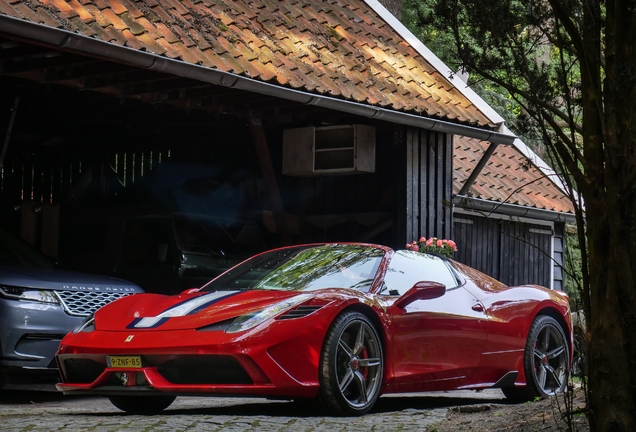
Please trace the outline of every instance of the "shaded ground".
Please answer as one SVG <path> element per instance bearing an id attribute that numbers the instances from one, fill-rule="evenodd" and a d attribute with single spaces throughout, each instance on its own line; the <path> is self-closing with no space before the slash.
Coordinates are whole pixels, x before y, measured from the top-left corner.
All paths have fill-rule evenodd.
<path id="1" fill-rule="evenodd" d="M 55 392 L 0 391 L 0 430 L 10 432 L 85 432 L 89 430 L 103 432 L 144 431 L 148 432 L 198 430 L 224 432 L 313 431 L 358 431 L 380 432 L 411 431 L 435 432 L 460 431 L 513 431 L 528 432 L 569 430 L 562 420 L 557 427 L 556 418 L 560 418 L 559 410 L 554 400 L 544 400 L 523 404 L 509 404 L 500 390 L 490 389 L 479 392 L 465 391 L 387 395 L 380 398 L 371 412 L 361 417 L 334 417 L 325 415 L 311 405 L 251 398 L 180 397 L 165 413 L 154 416 L 127 415 L 113 407 L 104 397 L 68 397 Z M 571 431 L 590 432 L 585 419 L 582 415 L 576 421 Z M 580 390 L 576 392 L 575 407 L 585 406 Z"/>
<path id="2" fill-rule="evenodd" d="M 575 415 L 570 428 L 562 415 L 565 411 L 563 395 L 557 399 L 553 398 L 520 404 L 489 403 L 460 406 L 449 408 L 445 421 L 436 424 L 427 430 L 438 432 L 471 431 L 504 431 L 527 432 L 566 431 L 589 432 L 589 425 L 584 415 Z M 585 406 L 583 390 L 577 389 L 574 394 L 573 403 L 574 410 L 580 409 Z"/>

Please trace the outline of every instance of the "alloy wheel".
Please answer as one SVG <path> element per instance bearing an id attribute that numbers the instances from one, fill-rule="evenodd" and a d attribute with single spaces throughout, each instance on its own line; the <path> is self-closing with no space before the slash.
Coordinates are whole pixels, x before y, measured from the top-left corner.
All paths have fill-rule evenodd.
<path id="1" fill-rule="evenodd" d="M 357 408 L 363 407 L 375 398 L 381 383 L 381 351 L 376 332 L 365 322 L 361 320 L 355 320 L 348 323 L 338 341 L 337 355 L 335 357 L 335 366 L 338 388 L 342 396 L 352 407 Z"/>
<path id="2" fill-rule="evenodd" d="M 547 395 L 552 395 L 562 390 L 566 382 L 567 378 L 568 351 L 565 340 L 561 332 L 551 325 L 544 325 L 537 334 L 534 344 L 533 358 L 536 383 L 540 390 Z"/>

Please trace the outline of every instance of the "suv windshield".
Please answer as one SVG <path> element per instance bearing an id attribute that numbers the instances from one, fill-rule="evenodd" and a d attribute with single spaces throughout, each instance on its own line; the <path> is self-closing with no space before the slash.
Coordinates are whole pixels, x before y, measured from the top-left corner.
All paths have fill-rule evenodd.
<path id="1" fill-rule="evenodd" d="M 374 247 L 358 245 L 322 245 L 318 246 L 303 246 L 279 249 L 255 256 L 203 286 L 203 291 L 228 290 L 234 289 L 245 290 L 272 290 L 305 291 L 327 288 L 348 288 L 367 292 L 371 286 L 385 251 Z"/>
<path id="2" fill-rule="evenodd" d="M 263 251 L 261 234 L 256 225 L 252 223 L 200 216 L 175 213 L 172 218 L 177 235 L 177 240 L 180 248 L 184 253 L 204 255 L 221 256 L 244 254 L 246 250 L 252 253 Z"/>
<path id="3" fill-rule="evenodd" d="M 1 230 L 0 233 L 0 265 L 9 266 L 25 267 L 51 269 L 55 266 L 44 256 L 29 244 L 21 239 Z"/>

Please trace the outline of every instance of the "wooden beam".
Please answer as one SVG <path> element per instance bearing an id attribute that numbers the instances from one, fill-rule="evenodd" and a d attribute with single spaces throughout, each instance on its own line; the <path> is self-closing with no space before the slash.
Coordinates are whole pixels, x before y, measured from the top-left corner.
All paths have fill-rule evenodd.
<path id="1" fill-rule="evenodd" d="M 19 96 L 14 99 L 14 106 L 12 110 L 4 142 L 2 149 L 0 153 L 0 169 L 4 168 L 3 167 L 4 161 L 8 147 L 11 137 L 12 129 L 14 124 L 15 118 L 19 104 L 20 98 Z"/>
<path id="2" fill-rule="evenodd" d="M 475 167 L 457 195 L 462 196 L 466 194 L 476 179 L 483 169 L 489 159 L 494 152 L 498 144 L 493 142 L 489 146 L 484 154 Z"/>
<path id="3" fill-rule="evenodd" d="M 249 123 L 258 157 L 260 166 L 265 182 L 269 198 L 272 205 L 272 210 L 277 231 L 279 234 L 282 245 L 288 245 L 292 243 L 289 229 L 286 219 L 282 200 L 276 178 L 261 119 L 250 116 Z"/>

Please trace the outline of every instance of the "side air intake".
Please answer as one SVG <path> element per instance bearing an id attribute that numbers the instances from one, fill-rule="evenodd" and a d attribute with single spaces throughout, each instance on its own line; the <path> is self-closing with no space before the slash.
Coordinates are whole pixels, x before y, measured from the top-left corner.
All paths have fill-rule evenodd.
<path id="1" fill-rule="evenodd" d="M 280 320 L 300 318 L 304 317 L 314 312 L 322 307 L 321 305 L 316 306 L 312 305 L 301 305 L 296 308 L 291 310 L 285 314 L 280 316 L 278 319 Z"/>

